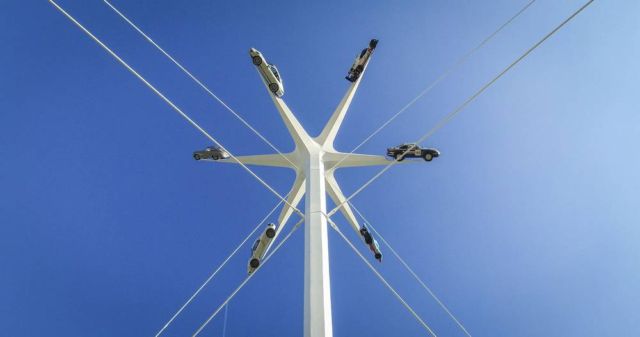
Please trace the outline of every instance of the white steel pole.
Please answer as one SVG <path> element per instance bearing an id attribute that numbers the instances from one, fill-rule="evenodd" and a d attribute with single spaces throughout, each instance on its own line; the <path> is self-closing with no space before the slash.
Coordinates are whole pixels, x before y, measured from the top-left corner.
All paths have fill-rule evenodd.
<path id="1" fill-rule="evenodd" d="M 304 337 L 332 337 L 332 319 L 328 243 L 328 232 L 327 221 L 323 214 L 326 214 L 325 173 L 322 149 L 316 144 L 307 147 L 308 155 L 305 166 L 306 174 L 305 219 L 306 224 L 305 233 L 305 286 L 304 309 Z"/>

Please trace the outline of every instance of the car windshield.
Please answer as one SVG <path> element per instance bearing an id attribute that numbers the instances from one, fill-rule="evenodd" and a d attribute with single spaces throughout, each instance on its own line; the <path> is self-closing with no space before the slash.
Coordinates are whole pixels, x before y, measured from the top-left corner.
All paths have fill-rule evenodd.
<path id="1" fill-rule="evenodd" d="M 254 252 L 257 248 L 260 242 L 260 239 L 256 240 L 252 248 L 252 252 Z"/>
<path id="2" fill-rule="evenodd" d="M 275 77 L 279 80 L 280 80 L 280 78 L 278 70 L 276 66 L 275 65 L 271 65 L 269 66 Z"/>

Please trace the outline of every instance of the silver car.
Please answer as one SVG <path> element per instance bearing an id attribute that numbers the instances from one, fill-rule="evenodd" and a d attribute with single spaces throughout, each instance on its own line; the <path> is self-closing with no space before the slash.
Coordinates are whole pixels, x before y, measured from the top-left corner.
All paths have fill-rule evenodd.
<path id="1" fill-rule="evenodd" d="M 248 264 L 248 274 L 252 274 L 260 265 L 262 260 L 265 256 L 266 252 L 275 236 L 277 228 L 275 224 L 270 223 L 265 230 L 261 235 L 254 243 L 251 250 L 251 255 Z"/>
<path id="2" fill-rule="evenodd" d="M 208 147 L 203 150 L 199 151 L 194 151 L 193 156 L 195 160 L 206 159 L 218 160 L 221 159 L 226 159 L 230 157 L 229 153 L 223 149 L 222 149 L 218 147 Z"/>
<path id="3" fill-rule="evenodd" d="M 257 66 L 261 75 L 267 83 L 270 90 L 272 92 L 278 97 L 282 97 L 284 93 L 283 81 L 278 70 L 276 66 L 268 63 L 262 54 L 256 48 L 251 48 L 249 52 L 252 59 L 253 64 Z"/>

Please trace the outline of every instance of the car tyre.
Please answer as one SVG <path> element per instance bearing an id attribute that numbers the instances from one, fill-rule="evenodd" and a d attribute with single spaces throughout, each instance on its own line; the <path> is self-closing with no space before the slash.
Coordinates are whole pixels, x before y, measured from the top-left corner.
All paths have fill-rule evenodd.
<path id="1" fill-rule="evenodd" d="M 262 63 L 262 58 L 258 56 L 253 56 L 252 59 L 253 64 L 257 66 L 261 65 Z"/>
<path id="2" fill-rule="evenodd" d="M 220 159 L 219 155 L 215 154 L 217 155 L 213 155 L 212 158 L 214 160 L 219 160 Z"/>
<path id="3" fill-rule="evenodd" d="M 260 263 L 259 259 L 255 258 L 252 258 L 250 262 L 250 266 L 253 268 L 258 268 L 260 264 Z"/>
<path id="4" fill-rule="evenodd" d="M 198 154 L 194 154 L 193 156 L 195 160 L 200 160 L 201 158 L 202 157 Z"/>
<path id="5" fill-rule="evenodd" d="M 399 162 L 404 160 L 406 158 L 401 154 L 396 154 L 395 157 L 396 161 L 398 161 Z"/>
<path id="6" fill-rule="evenodd" d="M 433 159 L 433 155 L 429 153 L 427 153 L 426 155 L 425 153 L 424 160 L 427 161 L 431 161 Z"/>
<path id="7" fill-rule="evenodd" d="M 269 88 L 275 95 L 279 90 L 279 85 L 276 83 L 271 83 L 269 84 Z"/>
<path id="8" fill-rule="evenodd" d="M 268 228 L 266 231 L 266 235 L 269 239 L 273 239 L 275 237 L 276 231 L 276 230 L 272 228 Z"/>

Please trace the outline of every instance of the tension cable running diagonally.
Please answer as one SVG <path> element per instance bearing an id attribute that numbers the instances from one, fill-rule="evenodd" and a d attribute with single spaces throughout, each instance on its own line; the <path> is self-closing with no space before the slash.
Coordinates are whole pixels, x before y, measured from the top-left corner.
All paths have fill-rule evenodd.
<path id="1" fill-rule="evenodd" d="M 386 127 L 415 103 L 433 89 L 438 84 L 445 79 L 462 65 L 473 55 L 518 17 L 528 9 L 537 0 L 530 0 L 529 2 L 477 45 L 470 50 L 460 58 L 452 65 L 446 69 L 431 83 L 421 92 L 401 109 L 393 115 L 360 143 L 332 167 L 336 167 L 353 154 L 360 148 Z"/>
<path id="2" fill-rule="evenodd" d="M 226 337 L 227 324 L 228 312 L 228 307 L 229 305 L 228 302 L 226 306 L 225 304 L 224 318 L 222 334 L 222 337 Z"/>
<path id="3" fill-rule="evenodd" d="M 382 282 L 402 304 L 427 331 L 431 335 L 434 337 L 437 337 L 435 333 L 429 326 L 417 313 L 402 297 L 376 269 L 371 264 L 360 252 L 353 244 L 340 230 L 333 220 L 326 214 L 322 213 L 323 215 L 331 226 L 339 235 L 350 247 L 361 259 L 369 268 Z"/>
<path id="4" fill-rule="evenodd" d="M 536 43 L 509 65 L 456 108 L 443 117 L 435 126 L 413 143 L 415 144 L 401 154 L 401 158 L 449 122 L 488 88 L 493 84 L 544 42 L 558 31 L 570 21 L 590 5 L 595 0 L 589 0 Z M 395 160 L 388 164 L 353 193 L 328 213 L 328 216 L 332 216 L 350 200 L 361 192 L 389 169 L 399 162 Z"/>
<path id="5" fill-rule="evenodd" d="M 243 163 L 239 160 L 227 149 L 218 141 L 209 134 L 169 99 L 150 83 L 112 50 L 68 13 L 53 0 L 48 1 L 53 5 L 72 22 L 82 30 L 105 50 L 128 70 L 133 74 L 180 115 L 205 136 L 219 147 L 229 153 L 230 157 L 246 170 L 250 174 L 264 186 L 298 214 L 303 217 L 305 215 L 298 209 L 292 205 L 285 199 L 267 183 Z"/>
<path id="6" fill-rule="evenodd" d="M 227 305 L 230 301 L 246 284 L 257 272 L 263 268 L 264 264 L 270 260 L 270 259 L 279 249 L 291 236 L 300 226 L 304 219 L 300 219 L 283 239 L 278 244 L 274 249 L 260 264 L 256 270 L 252 273 L 247 276 L 240 284 L 228 297 L 209 317 L 194 333 L 191 337 L 196 337 L 210 322 L 220 312 L 223 307 Z"/>
<path id="7" fill-rule="evenodd" d="M 180 308 L 174 314 L 164 325 L 156 334 L 155 337 L 159 337 L 169 326 L 182 312 L 199 294 L 228 262 L 240 249 L 256 232 L 264 223 L 275 211 L 282 204 L 282 200 L 275 205 L 275 206 L 257 225 L 237 246 L 231 253 L 209 276 L 200 286 Z"/>
<path id="8" fill-rule="evenodd" d="M 385 239 L 353 204 L 354 203 L 349 202 L 349 204 L 362 219 L 368 228 L 372 229 L 375 235 L 381 239 L 382 241 L 389 249 L 392 253 L 401 263 L 405 268 L 428 293 L 439 305 L 449 316 L 468 337 L 472 337 L 471 335 L 458 319 L 451 312 L 448 308 L 413 270 L 400 256 L 396 251 Z"/>
<path id="9" fill-rule="evenodd" d="M 103 0 L 106 5 L 107 5 L 126 22 L 148 41 L 150 43 L 171 61 L 183 72 L 189 77 L 214 99 L 231 113 L 244 125 L 248 128 L 276 152 L 297 169 L 299 168 L 274 145 L 239 114 L 230 107 L 221 99 L 215 94 L 201 81 L 173 57 L 154 41 L 127 17 L 107 0 Z"/>

